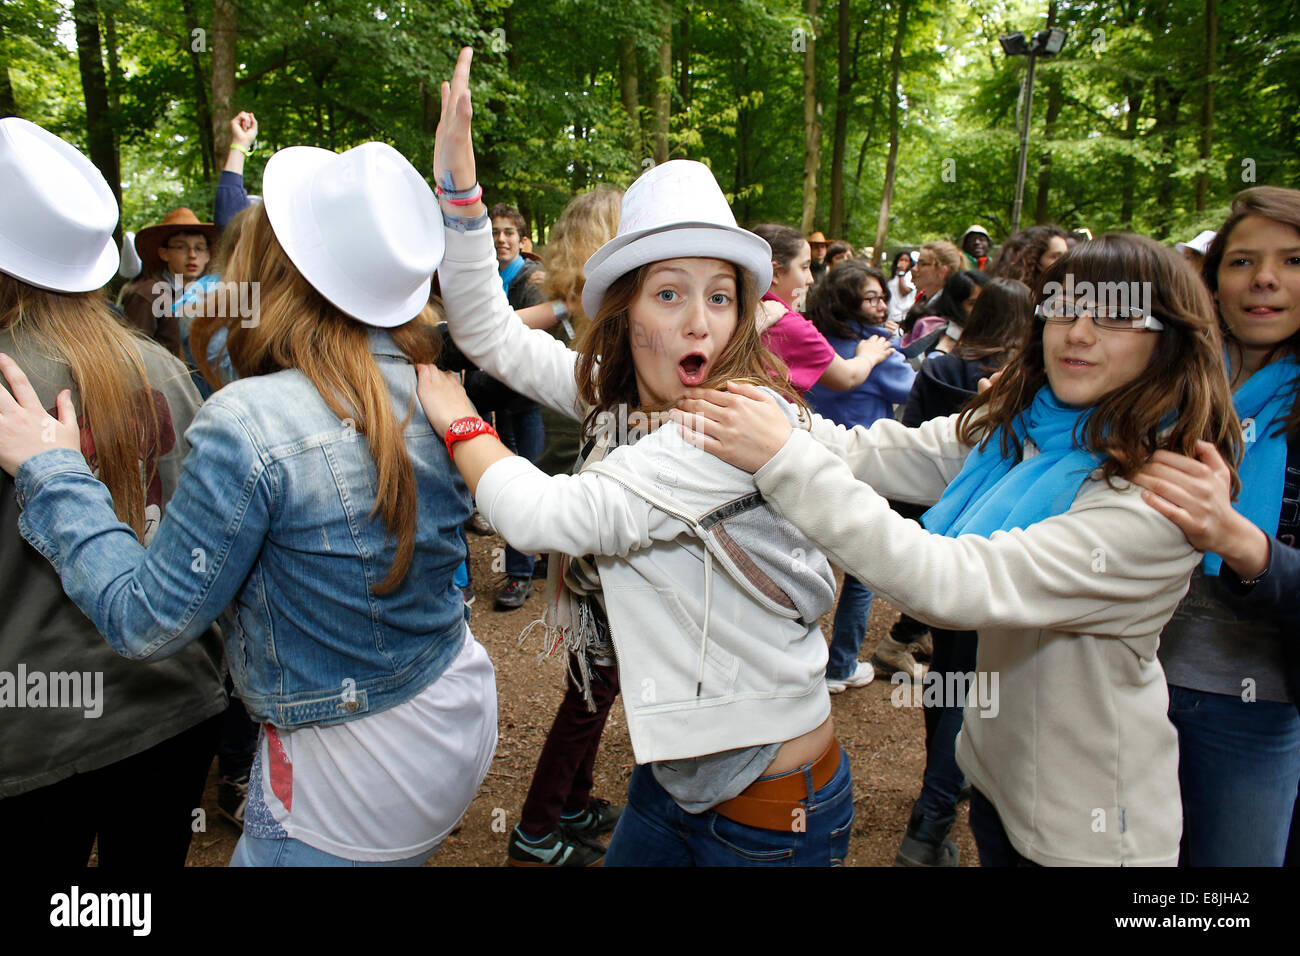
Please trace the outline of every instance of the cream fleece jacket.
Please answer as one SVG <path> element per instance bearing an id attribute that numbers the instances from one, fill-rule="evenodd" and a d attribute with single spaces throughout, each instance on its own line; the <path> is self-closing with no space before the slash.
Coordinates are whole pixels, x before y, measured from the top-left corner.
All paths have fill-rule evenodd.
<path id="1" fill-rule="evenodd" d="M 1176 865 L 1181 829 L 1177 737 L 1167 717 L 1167 687 L 1156 654 L 1159 633 L 1185 593 L 1199 557 L 1178 528 L 1141 500 L 1138 489 L 1120 481 L 1112 488 L 1094 471 L 1067 512 L 1019 530 L 953 538 L 932 534 L 891 510 L 884 497 L 931 505 L 960 470 L 970 449 L 956 438 L 956 415 L 909 429 L 890 419 L 850 430 L 815 417 L 810 431 L 797 431 L 754 478 L 772 508 L 803 530 L 830 558 L 900 608 L 936 626 L 979 631 L 978 669 L 999 675 L 999 707 L 982 710 L 969 700 L 956 756 L 967 778 L 995 804 L 1012 845 L 1025 857 L 1045 865 Z"/>

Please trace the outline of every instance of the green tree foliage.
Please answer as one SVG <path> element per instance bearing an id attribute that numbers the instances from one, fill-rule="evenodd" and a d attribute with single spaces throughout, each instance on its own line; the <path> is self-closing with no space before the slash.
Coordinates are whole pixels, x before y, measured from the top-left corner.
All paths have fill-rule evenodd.
<path id="1" fill-rule="evenodd" d="M 390 142 L 426 170 L 438 111 L 438 89 L 462 43 L 475 46 L 475 110 L 481 175 L 490 199 L 515 203 L 542 237 L 572 194 L 601 182 L 626 185 L 652 161 L 654 90 L 662 55 L 672 62 L 668 154 L 710 164 L 743 222 L 799 222 L 803 198 L 804 136 L 802 40 L 816 30 L 817 99 L 823 136 L 817 202 L 817 227 L 829 224 L 833 158 L 842 155 L 843 233 L 859 246 L 872 242 L 889 146 L 889 63 L 899 0 L 848 0 L 851 83 L 840 84 L 840 0 L 822 0 L 813 25 L 802 0 L 528 0 L 239 0 L 234 109 L 252 109 L 262 123 L 262 141 L 247 170 L 250 189 L 258 189 L 262 164 L 275 148 L 302 143 L 340 150 L 373 138 Z M 1300 50 L 1295 3 L 1220 3 L 1211 154 L 1201 161 L 1205 0 L 1059 0 L 1050 6 L 1069 39 L 1060 56 L 1038 61 L 1023 220 L 1032 223 L 1042 182 L 1044 218 L 1097 232 L 1123 227 L 1175 239 L 1215 223 L 1236 191 L 1253 183 L 1300 184 Z M 1026 60 L 1002 55 L 997 35 L 1043 28 L 1049 0 L 914 0 L 909 9 L 900 83 L 900 147 L 887 246 L 958 234 L 975 221 L 1000 238 L 1009 223 L 1018 151 L 1016 123 Z M 223 156 L 211 156 L 203 110 L 210 107 L 212 0 L 99 0 L 110 89 L 111 121 L 121 158 L 125 226 L 136 230 L 182 202 L 202 213 L 209 207 Z M 85 147 L 88 120 L 79 82 L 69 0 L 8 0 L 0 10 L 0 107 L 39 122 Z M 843 150 L 832 149 L 837 110 L 845 110 Z M 1208 171 L 1205 209 L 1196 210 L 1196 179 Z"/>

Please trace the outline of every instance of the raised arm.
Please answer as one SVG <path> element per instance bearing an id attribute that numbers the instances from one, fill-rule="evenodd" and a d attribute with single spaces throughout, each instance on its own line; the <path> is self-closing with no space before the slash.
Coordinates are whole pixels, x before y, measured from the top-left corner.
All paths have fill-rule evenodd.
<path id="1" fill-rule="evenodd" d="M 544 331 L 528 329 L 511 308 L 500 280 L 491 237 L 491 224 L 477 184 L 471 133 L 472 109 L 468 82 L 472 50 L 462 49 L 450 84 L 442 84 L 442 110 L 435 141 L 434 166 L 446 228 L 446 252 L 438 273 L 450 332 L 457 346 L 475 364 L 516 391 L 571 418 L 581 418 L 574 371 L 577 355 Z"/>

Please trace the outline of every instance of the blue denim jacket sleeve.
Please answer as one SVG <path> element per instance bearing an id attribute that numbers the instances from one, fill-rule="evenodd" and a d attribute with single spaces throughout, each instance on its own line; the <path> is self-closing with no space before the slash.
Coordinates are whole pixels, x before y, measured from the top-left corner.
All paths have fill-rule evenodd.
<path id="1" fill-rule="evenodd" d="M 117 520 L 107 488 L 93 476 L 80 453 L 67 449 L 51 450 L 32 457 L 17 470 L 16 489 L 22 509 L 19 532 L 55 566 L 66 592 L 120 655 L 135 660 L 162 659 L 175 653 L 205 631 L 235 597 L 255 563 L 269 528 L 275 498 L 262 455 L 236 416 L 213 400 L 202 408 L 185 436 L 192 447 L 178 485 L 150 546 L 144 549 L 129 526 Z"/>

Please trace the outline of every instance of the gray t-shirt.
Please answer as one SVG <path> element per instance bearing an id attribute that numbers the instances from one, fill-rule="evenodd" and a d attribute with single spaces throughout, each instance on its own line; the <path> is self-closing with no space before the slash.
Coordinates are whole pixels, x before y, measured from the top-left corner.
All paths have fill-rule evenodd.
<path id="1" fill-rule="evenodd" d="M 1207 578 L 1199 565 L 1191 579 L 1189 590 L 1161 635 L 1158 655 L 1170 685 L 1199 691 L 1240 697 L 1248 692 L 1257 700 L 1293 702 L 1286 684 L 1283 639 L 1279 619 L 1257 617 L 1233 598 L 1217 581 Z"/>
<path id="2" fill-rule="evenodd" d="M 652 762 L 651 768 L 655 778 L 681 808 L 690 813 L 701 813 L 720 803 L 735 797 L 761 776 L 783 744 L 779 742 L 770 744 L 724 751 L 699 757 L 670 761 Z"/>

